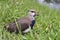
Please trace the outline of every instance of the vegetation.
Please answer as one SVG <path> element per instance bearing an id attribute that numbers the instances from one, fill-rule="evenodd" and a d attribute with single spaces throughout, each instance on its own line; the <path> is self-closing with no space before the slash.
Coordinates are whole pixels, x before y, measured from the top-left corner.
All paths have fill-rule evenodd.
<path id="1" fill-rule="evenodd" d="M 41 5 L 36 1 L 38 0 L 0 0 L 0 40 L 25 40 L 23 39 L 28 40 L 60 40 L 60 11 L 58 11 L 54 9 L 49 9 L 48 7 Z M 13 22 L 17 17 L 17 19 L 22 17 L 26 16 L 29 9 L 35 9 L 39 15 L 39 16 L 36 17 L 36 22 L 34 26 L 34 29 L 30 31 L 31 32 L 24 35 L 24 36 L 19 33 L 20 34 L 16 34 L 14 33 L 10 34 L 9 32 L 6 32 L 6 30 L 3 30 L 4 25 L 8 23 Z M 3 35 L 2 33 L 3 31 Z"/>

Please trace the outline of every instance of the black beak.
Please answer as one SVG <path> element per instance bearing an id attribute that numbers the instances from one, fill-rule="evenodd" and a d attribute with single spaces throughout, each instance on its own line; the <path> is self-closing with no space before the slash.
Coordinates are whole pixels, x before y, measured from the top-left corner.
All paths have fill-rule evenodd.
<path id="1" fill-rule="evenodd" d="M 38 12 L 37 14 L 36 12 L 36 16 L 39 16 Z"/>
<path id="2" fill-rule="evenodd" d="M 40 16 L 39 15 L 38 13 L 40 12 L 36 12 L 36 16 Z"/>

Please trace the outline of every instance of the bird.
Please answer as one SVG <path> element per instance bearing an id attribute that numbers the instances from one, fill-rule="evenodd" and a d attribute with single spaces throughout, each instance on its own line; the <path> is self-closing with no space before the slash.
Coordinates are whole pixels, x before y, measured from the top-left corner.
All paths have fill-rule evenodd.
<path id="1" fill-rule="evenodd" d="M 38 16 L 37 12 L 34 10 L 32 9 L 28 11 L 28 15 L 25 17 L 21 17 L 23 18 L 15 19 L 17 20 L 4 26 L 5 29 L 11 33 L 14 32 L 19 33 L 20 30 L 23 34 L 24 34 L 28 32 L 32 29 L 33 29 L 33 27 L 35 23 L 36 19 L 35 21 L 35 16 Z"/>

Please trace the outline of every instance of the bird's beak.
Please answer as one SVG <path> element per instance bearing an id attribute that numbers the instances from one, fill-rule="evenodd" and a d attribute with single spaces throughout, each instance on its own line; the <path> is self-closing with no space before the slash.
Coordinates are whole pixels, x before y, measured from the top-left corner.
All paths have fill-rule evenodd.
<path id="1" fill-rule="evenodd" d="M 39 16 L 39 14 L 37 13 L 34 15 Z"/>
<path id="2" fill-rule="evenodd" d="M 36 16 L 39 16 L 37 13 Z"/>

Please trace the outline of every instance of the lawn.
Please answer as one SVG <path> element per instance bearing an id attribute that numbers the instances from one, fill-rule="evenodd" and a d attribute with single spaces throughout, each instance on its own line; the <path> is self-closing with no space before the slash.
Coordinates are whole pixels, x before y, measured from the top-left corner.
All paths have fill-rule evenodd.
<path id="1" fill-rule="evenodd" d="M 58 10 L 48 8 L 48 7 L 41 5 L 36 1 L 38 0 L 0 0 L 0 40 L 60 40 L 60 10 L 56 11 Z M 33 29 L 30 31 L 31 32 L 24 35 L 19 34 L 21 33 L 17 34 L 13 33 L 11 35 L 8 31 L 7 33 L 6 30 L 3 30 L 4 25 L 14 21 L 16 19 L 26 16 L 29 9 L 35 9 L 39 15 L 39 16 L 36 17 L 36 22 Z M 2 33 L 3 31 L 3 35 Z"/>

